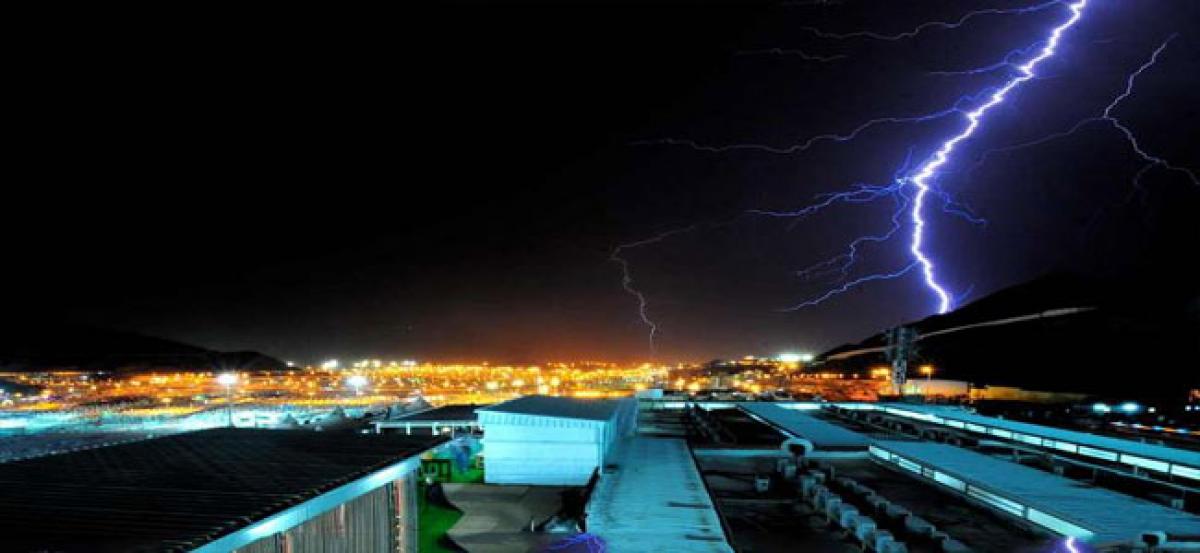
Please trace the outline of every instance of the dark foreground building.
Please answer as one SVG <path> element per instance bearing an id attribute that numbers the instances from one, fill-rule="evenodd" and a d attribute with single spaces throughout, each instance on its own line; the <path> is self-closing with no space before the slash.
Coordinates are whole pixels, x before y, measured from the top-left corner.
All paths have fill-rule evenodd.
<path id="1" fill-rule="evenodd" d="M 415 551 L 417 538 L 417 474 L 420 454 L 446 441 L 440 437 L 238 429 L 215 429 L 0 465 L 0 533 L 5 551 L 104 552 L 180 551 L 264 553 L 322 551 Z"/>

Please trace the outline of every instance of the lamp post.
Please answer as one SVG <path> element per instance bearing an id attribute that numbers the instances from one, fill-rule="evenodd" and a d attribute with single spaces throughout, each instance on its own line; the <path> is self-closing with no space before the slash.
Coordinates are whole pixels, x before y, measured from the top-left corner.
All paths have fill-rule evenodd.
<path id="1" fill-rule="evenodd" d="M 228 426 L 232 427 L 234 426 L 232 416 L 232 392 L 233 386 L 238 382 L 238 376 L 234 373 L 227 373 L 229 372 L 218 375 L 217 382 L 225 387 L 226 393 L 226 405 Z"/>

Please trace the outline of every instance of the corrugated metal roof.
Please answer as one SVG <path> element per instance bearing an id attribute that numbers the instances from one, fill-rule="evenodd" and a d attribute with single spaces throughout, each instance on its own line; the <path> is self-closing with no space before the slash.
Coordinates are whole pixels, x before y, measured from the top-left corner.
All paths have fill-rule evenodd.
<path id="1" fill-rule="evenodd" d="M 892 411 L 902 411 L 907 410 L 953 420 L 998 428 L 1030 435 L 1099 448 L 1111 451 L 1166 461 L 1200 469 L 1200 452 L 1191 451 L 1087 433 L 1004 419 L 976 414 L 957 407 L 913 404 L 884 405 Z"/>
<path id="2" fill-rule="evenodd" d="M 874 446 L 901 456 L 1012 501 L 1062 519 L 1091 531 L 1096 535 L 1088 541 L 1095 543 L 1108 543 L 1136 538 L 1142 531 L 1164 531 L 1177 534 L 1200 535 L 1200 517 L 1136 498 L 960 448 L 939 443 L 907 441 L 875 441 Z"/>
<path id="3" fill-rule="evenodd" d="M 423 411 L 398 417 L 394 420 L 403 421 L 472 421 L 477 419 L 476 411 L 484 406 L 476 404 L 462 404 L 460 405 L 449 405 Z"/>
<path id="4" fill-rule="evenodd" d="M 605 421 L 610 419 L 620 404 L 622 400 L 593 399 L 572 398 L 537 395 L 528 395 L 497 404 L 477 409 L 477 412 L 494 412 L 540 416 Z"/>
<path id="5" fill-rule="evenodd" d="M 322 433 L 294 430 L 212 429 L 85 451 L 0 464 L 0 530 L 6 550 L 46 550 L 66 552 L 147 551 L 189 550 L 379 469 L 396 464 L 439 443 L 446 438 L 346 433 Z"/>
<path id="6" fill-rule="evenodd" d="M 715 508 L 684 440 L 659 438 L 635 437 L 621 444 L 617 459 L 618 472 L 602 475 L 586 508 L 588 532 L 603 538 L 612 552 L 697 552 L 734 553 L 728 543 Z"/>
<path id="7" fill-rule="evenodd" d="M 757 402 L 753 403 L 743 403 L 738 406 L 745 411 L 781 428 L 795 436 L 809 440 L 818 448 L 860 448 L 865 450 L 869 443 L 869 438 L 860 434 L 794 409 L 787 409 L 771 403 Z"/>

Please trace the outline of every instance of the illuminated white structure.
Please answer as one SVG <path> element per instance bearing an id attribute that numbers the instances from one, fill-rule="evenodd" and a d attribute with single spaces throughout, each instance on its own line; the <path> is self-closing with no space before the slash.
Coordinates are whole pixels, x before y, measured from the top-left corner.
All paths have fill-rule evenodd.
<path id="1" fill-rule="evenodd" d="M 614 444 L 633 432 L 636 419 L 636 403 L 633 399 L 611 400 L 589 400 L 535 395 L 523 397 L 477 410 L 478 419 L 484 433 L 485 482 L 497 484 L 584 485 L 596 469 L 612 459 Z"/>

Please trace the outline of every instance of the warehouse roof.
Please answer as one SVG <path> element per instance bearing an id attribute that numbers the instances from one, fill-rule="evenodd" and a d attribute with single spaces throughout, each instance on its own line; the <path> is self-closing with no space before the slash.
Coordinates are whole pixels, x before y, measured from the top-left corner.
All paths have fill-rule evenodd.
<path id="1" fill-rule="evenodd" d="M 685 441 L 678 439 L 638 437 L 621 444 L 617 462 L 618 472 L 602 475 L 586 508 L 588 532 L 601 537 L 612 551 L 652 551 L 732 553 L 719 517 Z"/>
<path id="2" fill-rule="evenodd" d="M 476 410 L 485 406 L 477 404 L 457 404 L 455 405 L 448 405 L 401 416 L 394 420 L 414 422 L 419 421 L 458 421 L 477 420 Z"/>
<path id="3" fill-rule="evenodd" d="M 425 451 L 446 438 L 302 431 L 238 429 L 213 429 L 97 449 L 0 464 L 0 530 L 7 550 L 94 551 L 159 551 L 190 550 L 271 515 Z"/>
<path id="4" fill-rule="evenodd" d="M 597 399 L 587 399 L 534 395 L 528 395 L 476 410 L 480 412 L 492 412 L 540 416 L 604 421 L 610 419 L 621 404 L 621 400 Z"/>
<path id="5" fill-rule="evenodd" d="M 1170 473 L 1195 479 L 1200 477 L 1200 452 L 1193 451 L 1064 429 L 980 415 L 955 407 L 909 404 L 897 405 L 884 405 L 883 409 L 890 413 L 944 425 L 948 425 L 1043 446 L 1064 449 L 1063 444 L 1078 445 L 1104 450 L 1100 452 L 1091 452 L 1092 457 L 1100 455 L 1105 451 L 1171 463 Z M 1089 454 L 1086 449 L 1079 453 Z M 1040 441 L 1034 444 L 1034 438 Z"/>
<path id="6" fill-rule="evenodd" d="M 1171 535 L 1200 535 L 1200 517 L 1178 510 L 968 450 L 939 443 L 907 441 L 875 441 L 871 453 L 902 468 L 934 480 L 991 506 L 1062 534 L 1074 534 L 1095 544 L 1127 542 L 1138 537 L 1143 531 L 1164 531 Z"/>
<path id="7" fill-rule="evenodd" d="M 845 449 L 849 448 L 863 450 L 867 448 L 869 441 L 866 436 L 794 409 L 788 409 L 772 403 L 755 402 L 740 404 L 740 408 L 795 436 L 809 440 L 819 449 Z"/>

